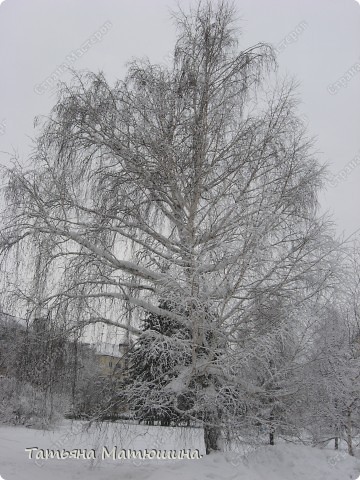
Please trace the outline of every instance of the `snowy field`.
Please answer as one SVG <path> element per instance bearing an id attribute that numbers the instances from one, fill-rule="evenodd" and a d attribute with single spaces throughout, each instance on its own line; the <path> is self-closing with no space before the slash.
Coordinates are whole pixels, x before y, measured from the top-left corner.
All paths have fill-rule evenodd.
<path id="1" fill-rule="evenodd" d="M 65 422 L 61 427 L 50 433 L 22 427 L 0 426 L 0 476 L 5 480 L 123 480 L 127 479 L 140 480 L 144 479 L 155 480 L 179 479 L 184 480 L 212 479 L 227 480 L 233 479 L 256 480 L 338 480 L 357 479 L 360 475 L 360 460 L 349 457 L 343 450 L 338 453 L 330 449 L 320 449 L 290 444 L 280 444 L 274 447 L 266 446 L 254 450 L 249 448 L 245 455 L 225 454 L 215 454 L 199 459 L 124 459 L 102 458 L 108 452 L 114 452 L 117 445 L 116 453 L 129 449 L 140 450 L 175 450 L 179 452 L 183 449 L 204 455 L 204 448 L 201 429 L 191 430 L 130 425 L 108 426 L 101 430 L 94 427 L 84 430 L 82 422 Z M 40 459 L 35 457 L 43 454 L 40 450 L 24 451 L 35 447 L 45 450 L 60 450 L 86 449 L 86 456 L 95 456 L 95 459 L 56 458 Z"/>

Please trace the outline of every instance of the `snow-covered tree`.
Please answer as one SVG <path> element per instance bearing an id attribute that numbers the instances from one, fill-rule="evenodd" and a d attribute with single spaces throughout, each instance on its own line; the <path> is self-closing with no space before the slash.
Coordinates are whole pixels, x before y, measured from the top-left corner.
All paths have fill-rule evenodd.
<path id="1" fill-rule="evenodd" d="M 190 329 L 185 329 L 178 321 L 152 313 L 148 313 L 145 318 L 142 325 L 142 333 L 128 354 L 128 362 L 129 366 L 126 378 L 126 387 L 124 391 L 127 403 L 139 421 L 143 421 L 148 424 L 152 424 L 156 421 L 163 425 L 178 424 L 185 421 L 174 409 L 172 396 L 165 389 L 172 379 L 178 375 L 182 368 L 191 363 L 191 352 L 190 345 L 191 333 Z M 170 311 L 174 310 L 169 302 L 160 302 L 159 307 Z"/>
<path id="2" fill-rule="evenodd" d="M 317 190 L 322 181 L 322 170 L 312 152 L 312 144 L 297 113 L 297 103 L 293 84 L 274 77 L 275 60 L 273 48 L 262 43 L 240 50 L 233 9 L 226 3 L 202 2 L 188 14 L 181 12 L 175 16 L 178 38 L 171 58 L 167 65 L 153 65 L 148 60 L 132 62 L 125 80 L 110 86 L 102 73 L 75 75 L 72 84 L 62 86 L 58 99 L 38 138 L 30 169 L 14 168 L 8 171 L 7 206 L 3 214 L 1 249 L 10 262 L 25 253 L 27 270 L 37 272 L 35 282 L 41 294 L 33 296 L 34 286 L 17 288 L 18 300 L 35 298 L 34 309 L 66 310 L 72 328 L 99 322 L 125 329 L 134 336 L 141 333 L 136 319 L 146 311 L 180 324 L 178 335 L 164 336 L 162 340 L 191 358 L 163 388 L 163 398 L 180 415 L 203 424 L 207 452 L 220 448 L 221 431 L 228 425 L 240 428 L 246 408 L 244 399 L 256 393 L 263 394 L 261 386 L 251 386 L 241 380 L 237 351 L 250 338 L 261 337 L 262 323 L 253 321 L 252 306 L 259 296 L 270 296 L 279 289 L 288 293 L 303 289 L 310 296 L 322 288 L 327 272 L 325 259 L 329 244 L 323 222 L 317 218 Z M 159 307 L 160 299 L 177 306 L 170 310 Z M 124 321 L 127 306 L 133 307 L 133 318 Z M 137 391 L 144 399 L 149 389 L 140 386 Z M 190 402 L 182 401 L 189 390 L 193 393 Z M 154 350 L 159 339 L 152 336 L 151 345 Z"/>
<path id="3" fill-rule="evenodd" d="M 359 414 L 360 400 L 360 331 L 358 301 L 360 280 L 359 271 L 359 251 L 356 245 L 352 252 L 348 247 L 343 255 L 342 265 L 337 272 L 337 284 L 331 299 L 325 304 L 314 332 L 314 344 L 306 371 L 309 380 L 307 386 L 309 400 L 308 405 L 309 421 L 315 429 L 319 441 L 334 439 L 336 450 L 341 439 L 347 442 L 349 454 L 354 455 L 353 439 L 360 428 L 360 418 Z"/>

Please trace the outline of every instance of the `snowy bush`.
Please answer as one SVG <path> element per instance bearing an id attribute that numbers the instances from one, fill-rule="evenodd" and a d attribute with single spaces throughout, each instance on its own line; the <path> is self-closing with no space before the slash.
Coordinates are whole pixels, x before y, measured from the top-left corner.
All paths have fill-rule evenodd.
<path id="1" fill-rule="evenodd" d="M 14 378 L 10 377 L 0 377 L 0 422 L 18 425 L 19 424 L 37 428 L 45 428 L 52 425 L 62 418 L 68 402 L 63 397 L 57 396 L 51 397 L 33 387 L 29 382 L 21 382 Z"/>

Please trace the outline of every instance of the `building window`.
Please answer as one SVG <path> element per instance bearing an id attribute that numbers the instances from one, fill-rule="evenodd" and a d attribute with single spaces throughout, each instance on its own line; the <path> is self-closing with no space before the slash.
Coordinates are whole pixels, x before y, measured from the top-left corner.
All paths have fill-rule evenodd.
<path id="1" fill-rule="evenodd" d="M 109 362 L 109 367 L 112 367 L 112 361 Z"/>

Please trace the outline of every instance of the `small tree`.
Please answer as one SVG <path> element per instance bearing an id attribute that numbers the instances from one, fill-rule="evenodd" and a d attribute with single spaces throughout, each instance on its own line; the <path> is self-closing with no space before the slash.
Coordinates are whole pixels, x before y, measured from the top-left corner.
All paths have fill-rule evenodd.
<path id="1" fill-rule="evenodd" d="M 127 402 L 139 420 L 152 425 L 157 420 L 162 426 L 168 426 L 172 423 L 177 424 L 186 421 L 186 418 L 181 418 L 178 412 L 174 410 L 171 397 L 165 388 L 171 380 L 177 377 L 182 368 L 191 363 L 191 349 L 190 345 L 191 333 L 189 329 L 184 329 L 181 323 L 175 320 L 170 320 L 164 316 L 148 313 L 143 322 L 142 328 L 143 332 L 139 337 L 128 355 L 129 369 L 127 373 L 127 391 L 129 392 Z M 160 302 L 159 307 L 164 310 L 174 311 L 170 302 Z"/>
<path id="2" fill-rule="evenodd" d="M 360 366 L 359 331 L 356 326 L 351 324 L 346 316 L 346 310 L 341 310 L 341 302 L 337 305 L 329 306 L 326 311 L 326 315 L 323 319 L 323 323 L 316 336 L 316 350 L 313 354 L 313 358 L 307 373 L 313 377 L 313 384 L 309 391 L 312 399 L 317 398 L 316 403 L 310 406 L 310 411 L 315 409 L 313 424 L 318 426 L 322 433 L 321 437 L 327 439 L 334 439 L 335 449 L 338 449 L 340 439 L 345 440 L 348 445 L 348 451 L 350 455 L 354 455 L 353 439 L 354 433 L 360 429 L 360 418 L 358 413 L 360 405 Z"/>

